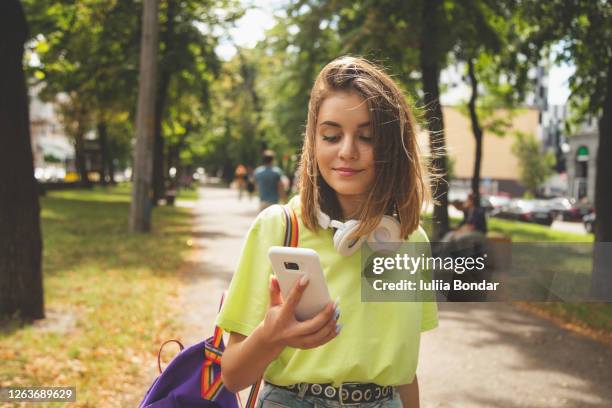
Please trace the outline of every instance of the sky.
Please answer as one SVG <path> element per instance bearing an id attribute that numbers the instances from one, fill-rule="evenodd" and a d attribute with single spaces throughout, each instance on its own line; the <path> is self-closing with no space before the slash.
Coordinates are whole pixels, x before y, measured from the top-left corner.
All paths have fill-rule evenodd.
<path id="1" fill-rule="evenodd" d="M 256 0 L 256 8 L 250 8 L 241 19 L 237 21 L 236 27 L 230 30 L 227 37 L 223 39 L 216 49 L 219 56 L 226 60 L 232 57 L 236 51 L 232 43 L 245 47 L 253 47 L 257 42 L 265 37 L 265 30 L 272 28 L 275 22 L 274 15 L 281 13 L 282 6 L 286 4 L 286 0 Z M 561 105 L 566 103 L 569 95 L 568 80 L 575 70 L 573 66 L 567 65 L 552 66 L 549 72 L 548 105 Z M 467 86 L 450 87 L 442 96 L 442 103 L 452 105 L 468 98 L 469 92 Z M 453 81 L 461 83 L 459 72 L 451 68 L 442 73 L 442 81 Z"/>
<path id="2" fill-rule="evenodd" d="M 283 0 L 258 0 L 253 8 L 249 8 L 241 19 L 237 21 L 236 28 L 230 30 L 229 35 L 230 39 L 222 40 L 220 45 L 216 49 L 218 55 L 225 60 L 230 59 L 236 52 L 235 48 L 232 44 L 232 42 L 242 47 L 250 48 L 255 46 L 258 41 L 262 40 L 265 36 L 265 30 L 272 28 L 275 23 L 274 16 L 282 7 L 286 2 Z"/>

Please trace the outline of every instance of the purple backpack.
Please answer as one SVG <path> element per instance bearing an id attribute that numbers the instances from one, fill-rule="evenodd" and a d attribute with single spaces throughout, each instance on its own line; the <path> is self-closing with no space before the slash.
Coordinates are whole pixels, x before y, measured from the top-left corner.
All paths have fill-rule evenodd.
<path id="1" fill-rule="evenodd" d="M 224 388 L 221 378 L 221 357 L 225 348 L 222 336 L 223 330 L 215 325 L 214 336 L 207 339 L 186 349 L 178 340 L 169 340 L 163 343 L 158 354 L 158 366 L 160 374 L 147 392 L 138 408 L 195 408 L 199 407 L 212 408 L 239 408 L 237 395 Z M 284 246 L 297 246 L 298 238 L 298 224 L 296 214 L 289 206 L 282 206 L 286 224 Z M 161 370 L 160 356 L 163 348 L 168 342 L 177 342 L 181 350 L 164 371 Z M 261 382 L 261 380 L 252 386 L 247 403 L 246 408 L 254 408 Z"/>
<path id="2" fill-rule="evenodd" d="M 163 343 L 158 354 L 158 366 L 160 374 L 147 392 L 138 408 L 168 408 L 191 407 L 222 408 L 239 408 L 237 396 L 224 387 L 221 380 L 221 369 L 220 362 L 224 347 L 221 328 L 215 327 L 214 336 L 207 339 L 186 349 L 178 340 L 169 340 Z M 161 370 L 160 355 L 163 348 L 169 342 L 177 342 L 181 350 L 164 371 Z M 247 405 L 250 408 L 254 407 L 259 388 L 260 380 L 251 389 Z"/>

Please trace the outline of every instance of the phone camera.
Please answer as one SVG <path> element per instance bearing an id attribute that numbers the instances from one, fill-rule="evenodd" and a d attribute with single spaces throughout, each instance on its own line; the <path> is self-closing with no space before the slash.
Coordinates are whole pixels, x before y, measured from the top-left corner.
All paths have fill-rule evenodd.
<path id="1" fill-rule="evenodd" d="M 297 263 L 291 262 L 284 262 L 284 265 L 287 270 L 299 270 L 299 267 Z"/>

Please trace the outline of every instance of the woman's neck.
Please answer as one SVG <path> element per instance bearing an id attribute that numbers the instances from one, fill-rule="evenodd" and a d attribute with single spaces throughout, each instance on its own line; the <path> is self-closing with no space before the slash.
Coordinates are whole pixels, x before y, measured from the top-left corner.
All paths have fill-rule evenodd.
<path id="1" fill-rule="evenodd" d="M 341 209 L 344 219 L 356 219 L 358 216 L 362 205 L 365 200 L 365 197 L 361 195 L 346 195 L 336 194 L 337 199 Z"/>

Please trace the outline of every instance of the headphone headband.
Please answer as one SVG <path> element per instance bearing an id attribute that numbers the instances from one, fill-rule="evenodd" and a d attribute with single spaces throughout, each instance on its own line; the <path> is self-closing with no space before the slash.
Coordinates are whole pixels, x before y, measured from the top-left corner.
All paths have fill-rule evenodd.
<path id="1" fill-rule="evenodd" d="M 401 235 L 400 223 L 393 217 L 386 215 L 382 217 L 381 221 L 375 229 L 366 237 L 364 236 L 351 239 L 351 235 L 359 228 L 360 222 L 356 220 L 348 220 L 344 222 L 333 220 L 319 209 L 317 215 L 319 225 L 324 229 L 332 228 L 336 229 L 333 239 L 334 245 L 337 251 L 344 256 L 349 256 L 356 252 L 366 240 L 371 248 L 376 251 L 380 249 L 386 243 L 400 241 Z"/>

